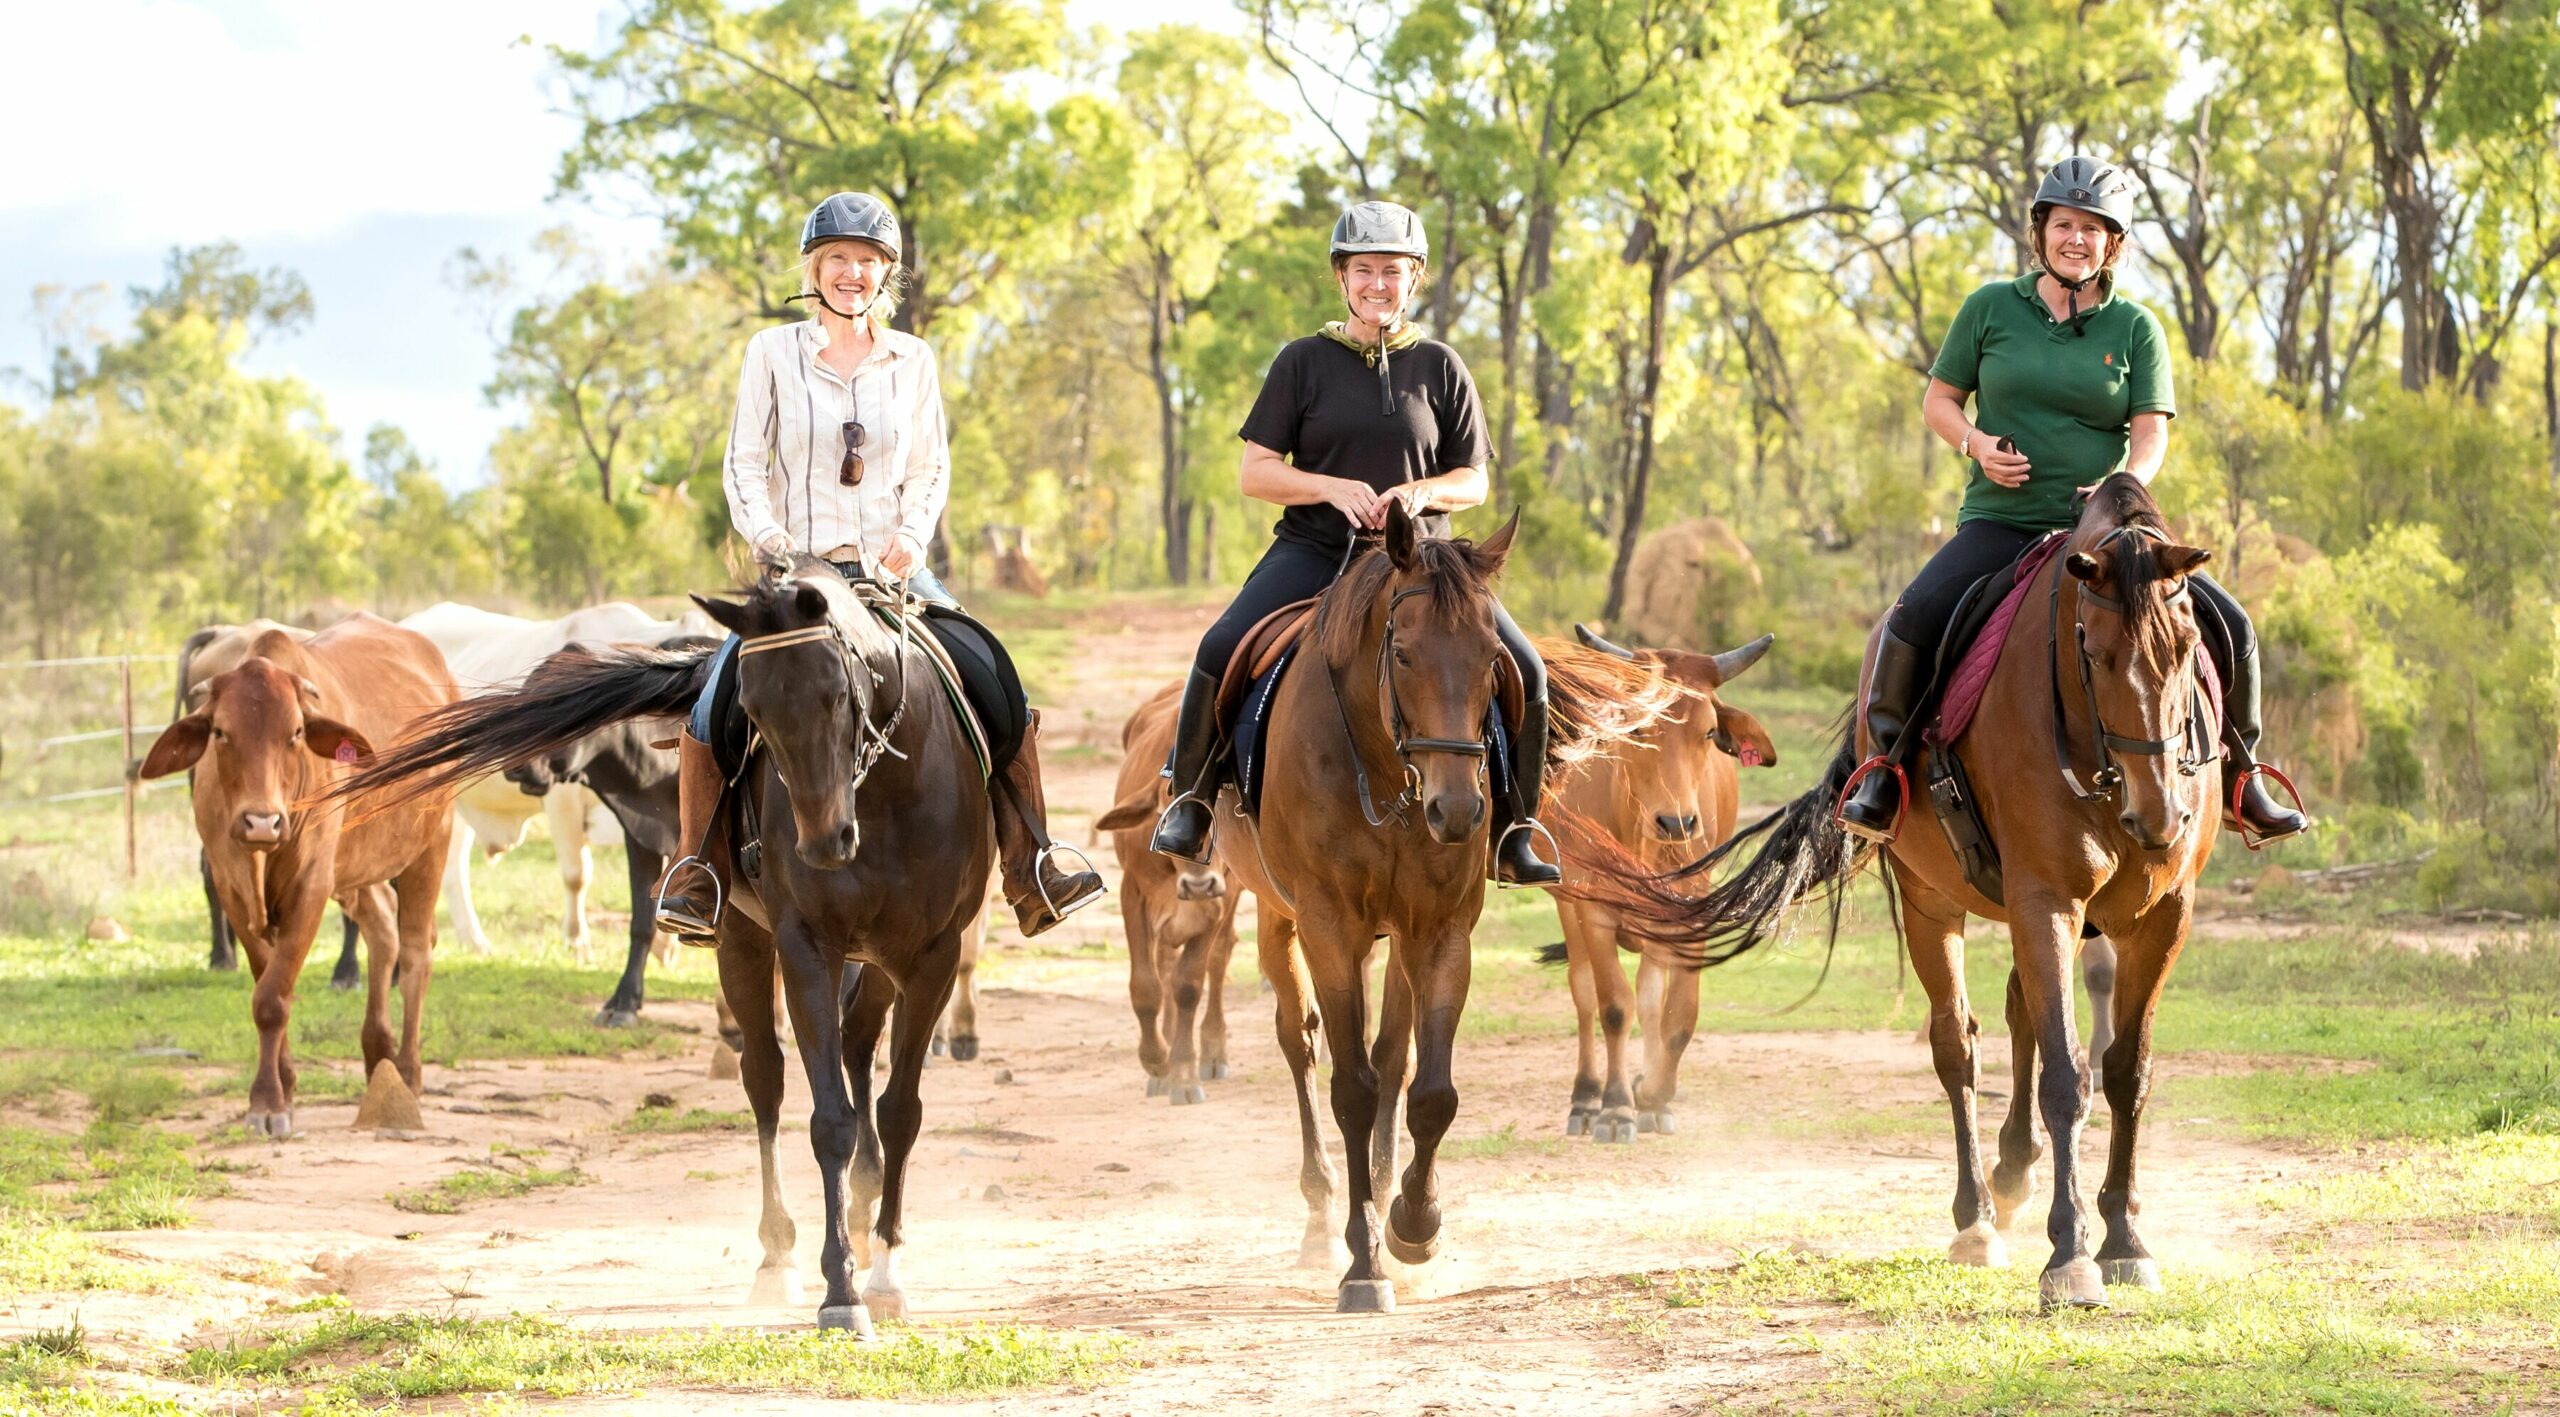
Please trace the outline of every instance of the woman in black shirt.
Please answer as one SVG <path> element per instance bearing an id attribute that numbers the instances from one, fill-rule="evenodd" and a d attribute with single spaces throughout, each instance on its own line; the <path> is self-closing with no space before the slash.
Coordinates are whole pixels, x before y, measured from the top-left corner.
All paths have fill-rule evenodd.
<path id="1" fill-rule="evenodd" d="M 1281 350 L 1239 434 L 1246 444 L 1239 476 L 1243 494 L 1284 508 L 1271 546 L 1199 647 L 1185 691 L 1168 773 L 1176 792 L 1150 843 L 1158 853 L 1204 859 L 1218 786 L 1215 693 L 1230 656 L 1253 624 L 1277 609 L 1320 593 L 1346 565 L 1355 531 L 1380 528 L 1392 497 L 1422 520 L 1425 534 L 1445 534 L 1447 513 L 1480 505 L 1487 497 L 1489 448 L 1482 402 L 1463 361 L 1448 345 L 1425 338 L 1404 319 L 1427 263 L 1427 241 L 1417 215 L 1391 202 L 1365 202 L 1345 212 L 1334 227 L 1331 260 L 1349 316 Z M 1508 885 L 1552 885 L 1560 872 L 1534 850 L 1548 716 L 1543 663 L 1510 616 L 1497 610 L 1497 628 L 1524 681 L 1526 710 L 1503 772 L 1497 772 L 1494 879 Z"/>

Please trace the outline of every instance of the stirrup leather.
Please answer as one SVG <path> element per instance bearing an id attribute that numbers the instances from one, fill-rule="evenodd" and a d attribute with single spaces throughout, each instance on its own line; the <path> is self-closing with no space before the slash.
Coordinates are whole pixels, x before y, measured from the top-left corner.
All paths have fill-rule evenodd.
<path id="1" fill-rule="evenodd" d="M 2254 764 L 2235 776 L 2227 805 L 2228 815 L 2248 851 L 2257 852 L 2271 842 L 2287 839 L 2308 829 L 2307 809 L 2296 787 L 2285 773 L 2269 764 Z M 2271 778 L 2284 789 L 2292 801 L 2294 811 L 2305 818 L 2305 827 L 2279 836 L 2255 835 L 2240 808 L 2249 781 L 2260 776 Z"/>
<path id="2" fill-rule="evenodd" d="M 1841 790 L 1834 804 L 1833 821 L 1848 835 L 1888 845 L 1897 835 L 1910 806 L 1910 790 L 1907 774 L 1901 764 L 1880 754 L 1869 758 L 1855 769 Z M 1891 827 L 1880 837 L 1849 822 L 1845 816 L 1845 806 L 1867 776 L 1878 772 L 1890 772 L 1896 785 L 1897 801 Z"/>
<path id="3" fill-rule="evenodd" d="M 1502 846 L 1516 833 L 1527 831 L 1545 839 L 1556 862 L 1560 863 L 1563 855 L 1560 845 L 1550 830 L 1533 816 L 1512 823 L 1493 841 L 1490 864 L 1498 863 Z M 1543 889 L 1543 883 L 1502 881 L 1497 875 L 1492 882 L 1499 890 Z"/>

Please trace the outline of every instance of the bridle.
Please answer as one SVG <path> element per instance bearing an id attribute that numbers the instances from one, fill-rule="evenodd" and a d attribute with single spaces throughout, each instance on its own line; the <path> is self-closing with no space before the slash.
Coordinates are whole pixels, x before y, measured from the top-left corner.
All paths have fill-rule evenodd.
<path id="1" fill-rule="evenodd" d="M 1432 593 L 1429 586 L 1411 586 L 1397 592 L 1388 601 L 1377 667 L 1381 696 L 1388 708 L 1388 725 L 1397 757 L 1405 772 L 1402 790 L 1381 813 L 1374 803 L 1362 753 L 1337 678 L 1330 665 L 1325 666 L 1325 678 L 1350 748 L 1361 809 L 1369 826 L 1406 825 L 1410 809 L 1419 802 L 1423 779 L 1411 756 L 1419 752 L 1438 752 L 1476 758 L 1480 775 L 1486 772 L 1487 748 L 1483 740 L 1455 740 L 1409 734 L 1393 669 L 1396 646 L 1396 607 L 1409 598 Z"/>
<path id="2" fill-rule="evenodd" d="M 907 704 L 907 657 L 903 650 L 909 646 L 912 633 L 909 616 L 897 615 L 899 643 L 899 691 L 887 721 L 875 725 L 871 718 L 871 703 L 880 696 L 870 695 L 856 712 L 854 766 L 846 791 L 857 792 L 876 763 L 885 755 L 905 760 L 907 756 L 890 742 L 902 722 Z M 869 664 L 852 642 L 850 633 L 831 610 L 820 623 L 799 629 L 740 641 L 739 656 L 814 644 L 833 644 L 851 690 L 856 670 L 868 675 L 875 690 L 886 683 L 886 676 Z M 854 585 L 855 597 L 866 605 L 886 604 L 892 593 Z M 755 741 L 760 744 L 764 736 L 758 728 Z M 755 744 L 751 744 L 747 757 L 753 758 Z"/>
<path id="3" fill-rule="evenodd" d="M 2186 675 L 2189 701 L 2186 719 L 2172 738 L 2142 739 L 2117 735 L 2106 728 L 2096 695 L 2082 607 L 2091 603 L 2124 617 L 2128 607 L 2083 583 L 2078 588 L 2073 619 L 2073 645 L 2077 676 L 2090 718 L 2093 754 L 2099 765 L 2085 788 L 2070 761 L 2068 727 L 2059 672 L 2052 679 L 2053 745 L 2060 774 L 2072 794 L 2083 802 L 2116 800 L 2124 778 L 2114 756 L 2161 757 L 2176 752 L 2178 773 L 2191 778 L 2216 759 L 2206 727 L 2202 685 L 2195 674 L 2191 650 Z M 2049 601 L 2049 623 L 2055 644 L 2059 646 L 2061 583 L 2069 571 L 2057 558 Z M 2126 537 L 2141 537 L 2161 543 L 2166 537 L 2146 526 L 2125 526 L 2107 535 L 2094 550 L 2101 554 Z M 2171 602 L 2189 592 L 2183 578 L 2164 597 Z"/>

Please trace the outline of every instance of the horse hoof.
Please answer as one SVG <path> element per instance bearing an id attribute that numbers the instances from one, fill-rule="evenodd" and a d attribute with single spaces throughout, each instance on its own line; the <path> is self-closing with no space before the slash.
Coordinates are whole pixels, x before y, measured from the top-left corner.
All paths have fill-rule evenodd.
<path id="1" fill-rule="evenodd" d="M 907 1303 L 901 1290 L 878 1290 L 865 1288 L 861 1296 L 862 1305 L 876 1320 L 891 1321 L 903 1320 L 907 1314 Z"/>
<path id="2" fill-rule="evenodd" d="M 1676 1130 L 1673 1114 L 1668 1109 L 1657 1111 L 1639 1111 L 1636 1116 L 1638 1134 L 1655 1133 L 1666 1135 L 1674 1134 Z"/>
<path id="3" fill-rule="evenodd" d="M 946 1055 L 946 1043 L 944 1037 L 936 1036 L 930 1042 L 930 1056 L 939 1057 Z"/>
<path id="4" fill-rule="evenodd" d="M 2005 1241 L 1996 1228 L 1988 1224 L 1978 1222 L 1973 1226 L 1960 1232 L 1949 1247 L 1948 1256 L 1950 1262 L 1957 1265 L 1974 1267 L 2003 1268 L 2010 1262 Z"/>
<path id="5" fill-rule="evenodd" d="M 1590 1134 L 1596 1114 L 1595 1110 L 1577 1108 L 1570 1110 L 1564 1132 L 1567 1137 L 1578 1137 Z"/>
<path id="6" fill-rule="evenodd" d="M 1198 1083 L 1171 1086 L 1168 1090 L 1170 1103 L 1177 1106 L 1199 1104 L 1207 1101 L 1205 1089 Z"/>
<path id="7" fill-rule="evenodd" d="M 1437 1255 L 1440 1230 L 1436 1205 L 1426 1205 L 1425 1211 L 1431 1224 L 1419 1239 L 1407 1239 L 1406 1231 L 1420 1227 L 1413 1225 L 1404 1197 L 1398 1194 L 1390 1204 L 1385 1229 L 1385 1245 L 1390 1254 L 1402 1264 L 1417 1266 L 1429 1263 Z"/>
<path id="8" fill-rule="evenodd" d="M 1637 1133 L 1637 1122 L 1632 1115 L 1604 1113 L 1593 1123 L 1590 1135 L 1594 1142 L 1616 1144 L 1632 1143 Z"/>
<path id="9" fill-rule="evenodd" d="M 276 1112 L 264 1112 L 252 1111 L 248 1116 L 246 1124 L 249 1131 L 254 1135 L 267 1137 L 279 1142 L 289 1139 L 293 1132 L 290 1109 Z"/>
<path id="10" fill-rule="evenodd" d="M 767 1266 L 757 1270 L 748 1301 L 753 1306 L 787 1307 L 796 1308 L 802 1303 L 802 1290 L 798 1272 L 790 1266 Z"/>
<path id="11" fill-rule="evenodd" d="M 1214 1081 L 1225 1081 L 1232 1075 L 1229 1065 L 1224 1060 L 1204 1065 L 1200 1073 L 1205 1080 Z"/>
<path id="12" fill-rule="evenodd" d="M 1359 1281 L 1343 1280 L 1338 1292 L 1337 1313 L 1363 1313 L 1386 1314 L 1396 1312 L 1394 1287 L 1391 1281 L 1384 1279 Z"/>
<path id="13" fill-rule="evenodd" d="M 2039 1281 L 2040 1306 L 2048 1312 L 2065 1307 L 2089 1309 L 2106 1308 L 2108 1303 L 2104 1281 L 2097 1265 L 2087 1258 L 2082 1257 L 2042 1272 Z"/>
<path id="14" fill-rule="evenodd" d="M 2101 1275 L 2104 1283 L 2109 1286 L 2129 1286 L 2152 1292 L 2160 1292 L 2162 1285 L 2156 1260 L 2147 1256 L 2135 1258 L 2119 1258 L 2100 1261 Z"/>
<path id="15" fill-rule="evenodd" d="M 979 1039 L 973 1035 L 953 1036 L 949 1041 L 949 1055 L 954 1061 L 965 1062 L 974 1061 L 979 1055 Z"/>
<path id="16" fill-rule="evenodd" d="M 614 1029 L 631 1027 L 637 1023 L 639 1011 L 635 1008 L 626 1008 L 607 1005 L 595 1016 L 594 1025 L 599 1028 Z"/>
<path id="17" fill-rule="evenodd" d="M 821 1330 L 849 1331 L 862 1341 L 876 1341 L 876 1335 L 871 1316 L 861 1303 L 821 1307 L 817 1321 Z"/>
<path id="18" fill-rule="evenodd" d="M 1147 1082 L 1145 1096 L 1150 1099 L 1165 1095 L 1168 1087 L 1167 1080 L 1159 1076 L 1150 1075 Z"/>

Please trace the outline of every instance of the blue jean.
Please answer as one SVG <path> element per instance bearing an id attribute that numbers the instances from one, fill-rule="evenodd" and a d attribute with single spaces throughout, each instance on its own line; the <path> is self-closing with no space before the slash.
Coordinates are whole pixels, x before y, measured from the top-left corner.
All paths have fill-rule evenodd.
<path id="1" fill-rule="evenodd" d="M 709 742 L 712 735 L 711 715 L 718 688 L 734 670 L 734 660 L 740 644 L 740 638 L 731 634 L 714 654 L 706 679 L 689 716 L 688 731 L 697 741 Z M 906 580 L 908 591 L 922 600 L 956 610 L 961 608 L 956 599 L 929 569 L 919 565 Z M 864 578 L 865 573 L 860 563 L 832 563 L 849 580 Z"/>

